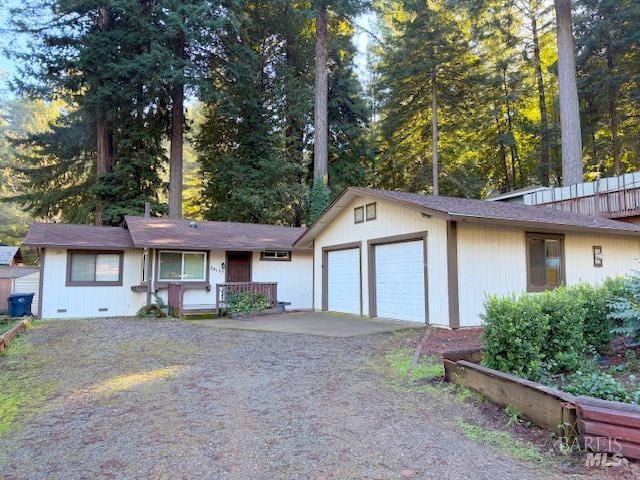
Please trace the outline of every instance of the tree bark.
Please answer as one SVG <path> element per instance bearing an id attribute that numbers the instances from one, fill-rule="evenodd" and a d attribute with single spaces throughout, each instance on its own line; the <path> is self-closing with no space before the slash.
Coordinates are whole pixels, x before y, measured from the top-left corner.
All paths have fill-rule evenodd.
<path id="1" fill-rule="evenodd" d="M 579 105 L 576 76 L 574 39 L 572 29 L 571 0 L 555 0 L 558 49 L 558 70 L 560 105 L 562 157 L 562 185 L 571 185 L 583 182 L 582 146 Z"/>
<path id="2" fill-rule="evenodd" d="M 321 181 L 324 186 L 328 185 L 328 73 L 328 44 L 327 11 L 326 4 L 321 0 L 317 0 L 315 6 L 316 35 L 315 40 L 315 98 L 314 121 L 314 182 Z"/>
<path id="3" fill-rule="evenodd" d="M 184 124 L 185 120 L 184 113 L 184 82 L 182 78 L 178 78 L 173 86 L 171 93 L 172 100 L 171 115 L 170 164 L 169 195 L 169 218 L 182 218 L 183 173 L 183 146 Z M 183 58 L 185 49 L 185 37 L 183 31 L 179 31 L 176 37 L 176 43 L 175 47 L 177 56 L 180 62 Z"/>
<path id="4" fill-rule="evenodd" d="M 511 190 L 507 161 L 506 149 L 502 138 L 503 134 L 499 116 L 500 113 L 496 113 L 495 120 L 498 137 L 500 138 L 499 143 L 499 150 L 502 168 L 504 177 L 504 182 L 505 190 Z M 498 112 L 498 111 L 497 107 L 494 109 Z"/>
<path id="5" fill-rule="evenodd" d="M 615 59 L 611 39 L 608 38 L 606 49 L 608 81 L 608 97 L 610 124 L 612 149 L 614 172 L 617 177 L 621 172 L 620 151 L 618 131 L 619 122 L 617 110 L 617 102 L 618 90 L 614 80 Z"/>
<path id="6" fill-rule="evenodd" d="M 96 118 L 95 122 L 96 134 L 96 183 L 99 184 L 103 175 L 113 170 L 112 149 L 111 143 L 112 139 L 110 132 L 109 123 L 102 108 L 99 105 L 96 109 Z M 99 8 L 98 27 L 102 32 L 108 31 L 110 27 L 110 12 L 108 6 L 103 6 Z M 96 199 L 95 221 L 96 225 L 102 225 L 104 221 L 104 204 L 99 195 Z"/>
<path id="7" fill-rule="evenodd" d="M 438 119 L 437 83 L 437 76 L 435 70 L 431 71 L 432 93 L 432 165 L 433 187 L 433 195 L 439 195 L 439 151 L 438 142 L 439 138 Z"/>
<path id="8" fill-rule="evenodd" d="M 536 75 L 539 100 L 541 145 L 540 146 L 540 183 L 544 186 L 548 186 L 550 178 L 550 145 L 548 119 L 545 89 L 541 63 L 540 47 L 539 42 L 536 12 L 532 10 L 531 17 L 531 25 L 533 38 L 534 52 L 534 60 Z"/>

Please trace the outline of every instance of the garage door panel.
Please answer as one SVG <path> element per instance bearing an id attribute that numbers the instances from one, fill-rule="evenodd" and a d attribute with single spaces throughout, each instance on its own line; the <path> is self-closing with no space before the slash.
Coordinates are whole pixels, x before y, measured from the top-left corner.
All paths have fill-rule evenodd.
<path id="1" fill-rule="evenodd" d="M 329 251 L 327 257 L 327 266 L 328 270 L 327 281 L 328 282 L 327 289 L 328 300 L 327 305 L 329 311 L 349 313 L 358 315 L 361 313 L 360 308 L 361 303 L 360 298 L 361 293 L 360 270 L 360 248 L 354 248 L 345 250 Z"/>
<path id="2" fill-rule="evenodd" d="M 424 245 L 422 240 L 381 245 L 375 246 L 376 284 L 376 304 L 377 316 L 424 323 L 425 319 L 425 288 L 424 265 Z"/>

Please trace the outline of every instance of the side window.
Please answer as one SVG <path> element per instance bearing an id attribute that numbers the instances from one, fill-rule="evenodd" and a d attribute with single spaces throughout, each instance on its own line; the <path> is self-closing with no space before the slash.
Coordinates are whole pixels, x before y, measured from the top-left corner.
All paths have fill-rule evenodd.
<path id="1" fill-rule="evenodd" d="M 527 234 L 527 291 L 532 292 L 548 290 L 553 289 L 564 284 L 564 244 L 563 237 L 558 235 L 538 234 Z"/>
<path id="2" fill-rule="evenodd" d="M 358 224 L 364 222 L 364 209 L 363 205 L 358 207 L 354 208 L 354 223 Z"/>

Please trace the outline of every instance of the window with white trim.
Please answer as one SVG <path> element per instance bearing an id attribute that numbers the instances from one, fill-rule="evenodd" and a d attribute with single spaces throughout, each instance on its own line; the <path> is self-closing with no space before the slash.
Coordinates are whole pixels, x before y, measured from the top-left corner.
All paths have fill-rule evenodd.
<path id="1" fill-rule="evenodd" d="M 181 281 L 185 282 L 196 281 L 206 281 L 206 264 L 207 256 L 205 252 L 159 251 L 158 281 Z"/>
<path id="2" fill-rule="evenodd" d="M 261 260 L 266 261 L 287 261 L 291 260 L 291 251 L 268 250 L 261 252 Z"/>

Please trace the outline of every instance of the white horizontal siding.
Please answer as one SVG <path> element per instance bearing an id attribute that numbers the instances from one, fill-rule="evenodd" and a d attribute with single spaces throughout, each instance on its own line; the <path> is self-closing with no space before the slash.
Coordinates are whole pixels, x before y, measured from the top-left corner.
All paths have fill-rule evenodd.
<path id="1" fill-rule="evenodd" d="M 39 286 L 40 272 L 34 272 L 27 275 L 14 279 L 14 293 L 34 293 L 31 310 L 32 310 L 33 315 L 37 315 L 39 304 Z"/>
<path id="2" fill-rule="evenodd" d="M 448 303 L 446 229 L 446 221 L 437 217 L 426 217 L 416 210 L 400 206 L 394 203 L 370 197 L 358 197 L 341 212 L 333 220 L 315 239 L 315 276 L 314 309 L 322 309 L 322 248 L 335 245 L 354 242 L 362 242 L 362 296 L 363 314 L 368 316 L 368 261 L 367 240 L 398 235 L 428 231 L 427 245 L 429 320 L 431 324 L 449 326 Z M 357 224 L 354 223 L 354 208 L 376 201 L 377 207 L 377 216 L 375 220 Z"/>
<path id="3" fill-rule="evenodd" d="M 123 262 L 123 286 L 66 286 L 67 249 L 47 248 L 45 252 L 43 267 L 43 289 L 41 293 L 43 318 L 81 318 L 127 316 L 133 316 L 146 301 L 146 294 L 131 292 L 131 286 L 140 284 L 142 271 L 142 255 L 141 250 L 125 250 Z M 107 308 L 107 311 L 98 311 L 102 308 Z M 67 310 L 59 313 L 58 310 Z"/>
<path id="4" fill-rule="evenodd" d="M 500 226 L 458 222 L 458 263 L 460 327 L 481 325 L 480 317 L 486 297 L 490 294 L 501 296 L 526 291 L 526 254 L 524 230 Z"/>
<path id="5" fill-rule="evenodd" d="M 513 227 L 460 222 L 458 226 L 458 259 L 460 318 L 461 326 L 476 326 L 482 323 L 480 316 L 484 309 L 484 303 L 488 294 L 501 296 L 526 292 L 527 278 L 525 229 Z M 637 238 L 609 235 L 597 235 L 569 232 L 564 235 L 565 268 L 567 285 L 573 285 L 584 282 L 592 284 L 598 284 L 608 277 L 628 274 L 640 268 L 640 242 Z M 594 267 L 592 246 L 603 246 L 603 268 Z"/>
<path id="6" fill-rule="evenodd" d="M 291 261 L 261 261 L 259 252 L 254 252 L 252 264 L 252 281 L 259 282 L 277 282 L 278 301 L 292 302 L 287 308 L 298 309 L 312 309 L 312 280 L 313 256 L 312 252 L 292 252 Z"/>

